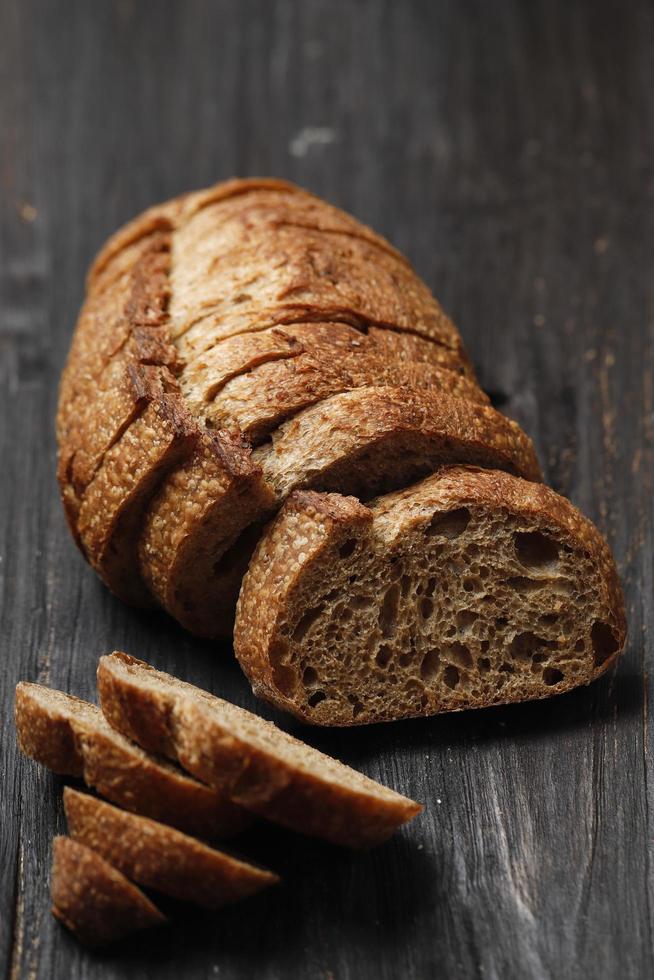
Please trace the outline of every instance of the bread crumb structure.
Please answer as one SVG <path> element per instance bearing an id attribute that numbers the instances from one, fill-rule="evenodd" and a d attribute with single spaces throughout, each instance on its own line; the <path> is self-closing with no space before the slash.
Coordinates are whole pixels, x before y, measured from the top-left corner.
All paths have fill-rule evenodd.
<path id="1" fill-rule="evenodd" d="M 365 507 L 353 498 L 308 492 L 293 495 L 261 540 L 241 590 L 235 635 L 235 651 L 257 694 L 308 722 L 330 725 L 359 724 L 548 696 L 591 681 L 607 669 L 624 644 L 625 626 L 616 571 L 608 549 L 595 527 L 552 490 L 505 474 L 468 467 L 446 468 L 409 489 L 383 497 Z M 269 596 L 264 608 L 260 595 Z"/>

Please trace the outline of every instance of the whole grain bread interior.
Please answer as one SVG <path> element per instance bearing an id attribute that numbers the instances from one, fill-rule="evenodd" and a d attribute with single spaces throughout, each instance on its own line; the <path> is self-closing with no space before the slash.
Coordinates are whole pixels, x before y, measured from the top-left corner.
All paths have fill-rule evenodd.
<path id="1" fill-rule="evenodd" d="M 235 631 L 235 651 L 257 694 L 307 722 L 326 725 L 353 725 L 545 697 L 594 680 L 608 669 L 624 646 L 626 630 L 623 600 L 613 559 L 599 532 L 570 503 L 547 488 L 501 472 L 468 467 L 446 467 L 414 486 L 382 497 L 365 506 L 352 497 L 304 492 L 294 494 L 262 537 L 242 585 Z"/>

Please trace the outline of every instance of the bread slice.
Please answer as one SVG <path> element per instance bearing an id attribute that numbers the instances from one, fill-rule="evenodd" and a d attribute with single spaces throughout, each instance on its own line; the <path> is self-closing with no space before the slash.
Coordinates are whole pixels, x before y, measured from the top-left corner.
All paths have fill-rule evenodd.
<path id="1" fill-rule="evenodd" d="M 273 359 L 226 381 L 222 386 L 214 378 L 211 394 L 199 400 L 197 388 L 192 408 L 214 428 L 227 428 L 241 433 L 254 445 L 258 445 L 279 425 L 305 408 L 345 391 L 372 386 L 388 385 L 449 394 L 481 404 L 489 404 L 489 400 L 474 381 L 458 373 L 418 362 L 396 361 L 376 355 L 372 342 L 347 325 L 333 323 L 307 324 L 284 328 L 299 347 L 291 357 Z M 238 339 L 248 340 L 248 335 L 241 335 Z"/>
<path id="2" fill-rule="evenodd" d="M 162 823 L 125 811 L 92 796 L 67 787 L 64 791 L 64 804 L 70 836 L 76 841 L 93 849 L 129 878 L 146 887 L 206 908 L 218 908 L 250 896 L 279 881 L 278 876 L 213 848 Z"/>
<path id="3" fill-rule="evenodd" d="M 340 490 L 366 498 L 407 484 L 445 462 L 463 461 L 510 469 L 536 480 L 541 476 L 532 444 L 518 426 L 491 408 L 442 393 L 383 386 L 363 388 L 337 395 L 301 412 L 274 432 L 271 441 L 256 449 L 250 458 L 258 473 L 256 488 L 238 503 L 226 495 L 224 479 L 193 460 L 169 477 L 148 507 L 142 532 L 140 551 L 143 574 L 164 606 L 190 631 L 205 637 L 230 635 L 240 583 L 260 529 L 294 489 Z"/>
<path id="4" fill-rule="evenodd" d="M 624 608 L 617 573 L 607 545 L 595 527 L 566 500 L 547 488 L 500 472 L 466 467 L 446 467 L 414 486 L 378 499 L 366 507 L 353 498 L 309 492 L 293 494 L 259 543 L 241 588 L 235 632 L 235 652 L 257 695 L 309 723 L 328 725 L 362 724 L 549 696 L 594 680 L 607 670 L 623 648 L 626 630 Z"/>
<path id="5" fill-rule="evenodd" d="M 212 205 L 178 227 L 172 237 L 171 298 L 170 306 L 171 328 L 182 357 L 188 360 L 221 338 L 282 323 L 290 318 L 332 320 L 392 327 L 417 333 L 454 350 L 461 349 L 459 333 L 407 261 L 367 229 L 356 235 L 357 221 L 342 214 L 339 229 L 334 222 L 335 209 L 328 207 L 330 218 L 319 227 L 311 227 L 302 220 L 295 222 L 293 212 L 301 196 L 293 192 L 277 208 L 278 218 L 257 220 L 257 205 L 266 196 L 250 195 Z M 324 206 L 314 198 L 314 220 Z"/>
<path id="6" fill-rule="evenodd" d="M 119 652 L 101 658 L 98 670 L 98 688 L 102 709 L 112 725 L 147 748 L 177 759 L 188 771 L 229 795 L 233 800 L 259 814 L 295 830 L 355 848 L 368 847 L 381 842 L 421 810 L 421 806 L 314 749 L 253 714 Z"/>
<path id="7" fill-rule="evenodd" d="M 163 757 L 150 755 L 110 726 L 98 707 L 73 696 L 35 684 L 21 682 L 16 687 L 15 717 L 19 748 L 24 754 L 59 774 L 80 777 L 101 795 L 129 810 L 172 825 L 191 834 L 208 838 L 235 834 L 253 821 L 251 815 L 216 791 L 194 779 Z"/>
<path id="8" fill-rule="evenodd" d="M 216 343 L 214 347 L 184 366 L 181 384 L 186 403 L 193 412 L 219 425 L 221 417 L 230 418 L 230 412 L 221 406 L 223 394 L 232 398 L 243 384 L 250 384 L 258 395 L 271 376 L 290 370 L 296 378 L 304 379 L 304 390 L 320 385 L 320 369 L 329 373 L 340 367 L 339 379 L 355 370 L 359 375 L 368 363 L 376 364 L 376 376 L 369 369 L 365 375 L 379 383 L 410 384 L 414 379 L 417 386 L 445 387 L 452 393 L 486 404 L 488 399 L 477 385 L 471 370 L 462 359 L 443 360 L 444 348 L 427 341 L 422 341 L 434 353 L 430 360 L 425 354 L 412 359 L 406 355 L 418 345 L 407 345 L 402 334 L 388 329 L 365 333 L 347 324 L 312 322 L 286 325 L 238 335 Z M 316 394 L 314 400 L 327 395 Z M 285 365 L 272 362 L 289 361 Z"/>
<path id="9" fill-rule="evenodd" d="M 228 558 L 230 549 L 246 527 L 253 525 L 275 510 L 275 496 L 263 478 L 261 467 L 252 460 L 250 450 L 239 438 L 224 431 L 204 434 L 194 453 L 166 479 L 147 507 L 139 532 L 139 557 L 141 573 L 152 594 L 183 626 L 202 636 L 231 636 L 235 604 L 234 588 L 216 588 L 216 565 L 222 559 Z"/>
<path id="10" fill-rule="evenodd" d="M 51 883 L 52 914 L 84 944 L 92 947 L 106 945 L 120 940 L 140 930 L 163 924 L 166 920 L 164 916 L 139 888 L 90 848 L 63 836 L 54 837 Z"/>
<path id="11" fill-rule="evenodd" d="M 380 386 L 355 390 L 336 395 L 298 414 L 273 433 L 272 440 L 255 451 L 253 457 L 261 466 L 265 478 L 281 503 L 293 489 L 333 490 L 365 499 L 381 492 L 403 486 L 446 462 L 463 462 L 507 470 L 531 480 L 540 480 L 541 474 L 531 441 L 516 424 L 489 406 L 475 404 L 444 393 Z"/>

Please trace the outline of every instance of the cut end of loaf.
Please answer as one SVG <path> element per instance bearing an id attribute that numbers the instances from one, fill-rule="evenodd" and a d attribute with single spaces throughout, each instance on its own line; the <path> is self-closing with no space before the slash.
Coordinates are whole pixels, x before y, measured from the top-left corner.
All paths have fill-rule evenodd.
<path id="1" fill-rule="evenodd" d="M 546 697 L 591 682 L 608 668 L 625 644 L 625 619 L 617 575 L 607 546 L 595 528 L 566 501 L 548 489 L 498 472 L 453 466 L 412 487 L 372 503 L 369 523 L 325 517 L 325 511 L 343 512 L 337 495 L 308 495 L 285 508 L 260 545 L 240 594 L 235 650 L 257 693 L 310 723 L 330 725 L 360 724 Z M 275 582 L 272 609 L 261 600 Z"/>

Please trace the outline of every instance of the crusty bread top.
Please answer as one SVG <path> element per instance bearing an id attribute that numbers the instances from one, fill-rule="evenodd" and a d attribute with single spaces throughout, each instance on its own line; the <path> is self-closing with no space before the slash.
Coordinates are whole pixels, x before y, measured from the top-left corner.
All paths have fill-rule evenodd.
<path id="1" fill-rule="evenodd" d="M 233 800 L 260 814 L 302 832 L 354 847 L 366 847 L 380 842 L 421 810 L 421 806 L 296 739 L 256 715 L 157 670 L 125 654 L 117 652 L 100 660 L 98 671 L 98 688 L 102 709 L 111 724 L 146 747 L 177 759 L 191 773 L 226 792 Z"/>
<path id="2" fill-rule="evenodd" d="M 253 455 L 281 503 L 293 489 L 332 490 L 365 498 L 404 485 L 445 463 L 464 462 L 508 470 L 529 479 L 538 480 L 542 477 L 533 445 L 518 425 L 489 406 L 476 404 L 440 391 L 423 391 L 396 387 L 381 386 L 363 388 L 335 395 L 301 412 L 273 432 L 272 441 L 258 448 Z"/>
<path id="3" fill-rule="evenodd" d="M 21 682 L 16 687 L 15 716 L 19 748 L 28 756 L 60 774 L 80 777 L 102 795 L 129 810 L 166 822 L 187 832 L 203 837 L 224 836 L 238 832 L 253 821 L 250 814 L 230 801 L 222 794 L 191 777 L 162 756 L 153 756 L 112 728 L 98 707 L 73 696 L 35 684 Z"/>
<path id="4" fill-rule="evenodd" d="M 145 886 L 203 907 L 216 908 L 249 896 L 280 881 L 277 875 L 213 848 L 162 823 L 125 811 L 92 796 L 67 787 L 64 791 L 64 805 L 71 837 L 93 849 L 126 875 Z"/>
<path id="5" fill-rule="evenodd" d="M 139 930 L 162 924 L 167 920 L 141 890 L 92 849 L 65 836 L 57 836 L 53 842 L 53 860 L 51 878 L 52 914 L 83 943 L 92 947 L 105 945 L 118 941 Z"/>

